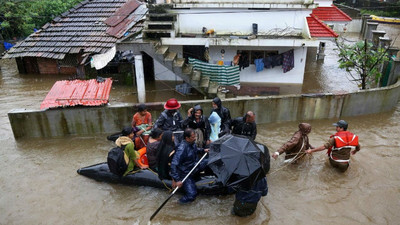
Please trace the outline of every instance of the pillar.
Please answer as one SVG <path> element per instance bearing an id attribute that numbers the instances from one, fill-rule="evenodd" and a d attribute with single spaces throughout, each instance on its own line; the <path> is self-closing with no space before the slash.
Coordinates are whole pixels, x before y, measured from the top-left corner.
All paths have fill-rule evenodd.
<path id="1" fill-rule="evenodd" d="M 392 66 L 388 80 L 388 85 L 391 85 L 397 82 L 397 80 L 400 76 L 400 59 L 396 59 L 398 58 L 394 59 L 392 63 L 393 63 Z"/>
<path id="2" fill-rule="evenodd" d="M 390 47 L 392 40 L 390 38 L 386 37 L 379 37 L 379 47 L 386 49 L 388 49 Z"/>
<path id="3" fill-rule="evenodd" d="M 365 37 L 367 40 L 371 42 L 372 40 L 372 31 L 377 29 L 377 26 L 380 24 L 372 22 L 367 22 L 366 33 Z"/>
<path id="4" fill-rule="evenodd" d="M 381 40 L 378 38 L 384 37 L 386 33 L 385 31 L 373 30 L 372 31 L 372 42 L 374 47 L 377 48 L 379 44 L 379 40 Z"/>
<path id="5" fill-rule="evenodd" d="M 137 88 L 138 98 L 138 102 L 141 103 L 145 103 L 146 101 L 145 84 L 144 73 L 143 60 L 142 55 L 136 55 L 134 56 L 135 62 L 135 71 Z"/>

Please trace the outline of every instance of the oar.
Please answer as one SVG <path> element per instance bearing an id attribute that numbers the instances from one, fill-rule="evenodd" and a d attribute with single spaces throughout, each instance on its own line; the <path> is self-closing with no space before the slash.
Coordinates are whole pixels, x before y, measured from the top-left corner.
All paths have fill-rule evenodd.
<path id="1" fill-rule="evenodd" d="M 153 214 L 150 218 L 150 222 L 157 214 L 171 198 L 176 192 L 179 188 L 180 187 L 176 187 L 170 195 L 159 207 Z M 182 183 L 189 177 L 194 170 L 206 156 L 207 155 L 207 151 L 202 157 L 195 165 L 187 175 L 186 175 L 182 181 Z"/>

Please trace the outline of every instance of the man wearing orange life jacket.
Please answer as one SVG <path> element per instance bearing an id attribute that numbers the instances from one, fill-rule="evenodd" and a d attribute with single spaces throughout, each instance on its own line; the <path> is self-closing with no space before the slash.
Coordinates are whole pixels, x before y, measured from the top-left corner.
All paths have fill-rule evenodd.
<path id="1" fill-rule="evenodd" d="M 334 167 L 338 169 L 342 172 L 344 172 L 348 169 L 350 160 L 350 154 L 353 155 L 360 150 L 360 146 L 358 140 L 358 136 L 348 131 L 347 130 L 348 124 L 345 120 L 341 120 L 336 123 L 332 124 L 336 127 L 337 134 L 331 136 L 329 140 L 323 145 L 317 148 L 307 150 L 306 153 L 310 154 L 313 152 L 321 151 L 328 148 L 328 155 L 330 164 Z"/>

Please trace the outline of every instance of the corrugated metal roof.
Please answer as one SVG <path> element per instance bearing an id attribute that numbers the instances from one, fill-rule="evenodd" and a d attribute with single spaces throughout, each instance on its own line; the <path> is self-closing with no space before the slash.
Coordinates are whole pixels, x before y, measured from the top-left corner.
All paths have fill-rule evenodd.
<path id="1" fill-rule="evenodd" d="M 63 59 L 66 54 L 78 54 L 81 50 L 85 53 L 92 53 L 96 54 L 105 52 L 115 45 L 118 39 L 122 37 L 125 32 L 135 25 L 134 23 L 143 18 L 147 12 L 145 5 L 137 0 L 86 0 L 61 15 L 45 25 L 37 32 L 32 34 L 23 41 L 18 43 L 5 54 L 4 58 L 10 58 L 30 56 L 35 57 L 42 57 L 56 59 Z M 121 23 L 122 24 L 110 34 L 107 34 L 107 29 L 114 27 Z M 119 20 L 114 14 L 118 12 L 125 17 Z M 110 26 L 104 22 L 110 20 L 116 25 Z M 136 9 L 144 7 L 146 10 L 136 12 Z M 130 21 L 123 23 L 128 17 Z"/>
<path id="2" fill-rule="evenodd" d="M 67 81 L 69 80 L 58 81 L 55 83 L 41 104 L 40 109 L 44 109 L 62 107 L 81 105 L 88 106 L 98 106 L 103 105 L 108 103 L 110 93 L 112 84 L 112 78 L 105 78 L 103 82 L 99 82 L 95 79 L 87 80 L 75 80 Z"/>
<path id="3" fill-rule="evenodd" d="M 311 16 L 306 18 L 311 36 L 312 37 L 325 37 L 330 38 L 330 37 L 334 38 L 340 36 L 336 33 L 330 28 L 315 16 L 312 14 L 309 15 Z"/>
<path id="4" fill-rule="evenodd" d="M 314 9 L 313 8 L 312 14 L 319 18 L 320 20 L 325 21 L 352 21 L 351 17 L 335 6 L 333 5 L 330 7 L 318 7 Z"/>

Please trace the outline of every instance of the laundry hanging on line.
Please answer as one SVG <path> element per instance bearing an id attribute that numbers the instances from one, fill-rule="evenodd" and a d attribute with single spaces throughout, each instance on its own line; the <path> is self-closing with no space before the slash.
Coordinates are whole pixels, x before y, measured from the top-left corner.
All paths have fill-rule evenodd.
<path id="1" fill-rule="evenodd" d="M 192 58 L 189 57 L 189 64 L 193 65 L 193 69 L 196 70 L 201 71 L 202 75 L 205 75 L 210 77 L 210 81 L 212 81 L 216 82 L 221 85 L 240 85 L 240 75 L 239 66 L 231 66 L 221 65 L 212 64 L 205 62 Z"/>

